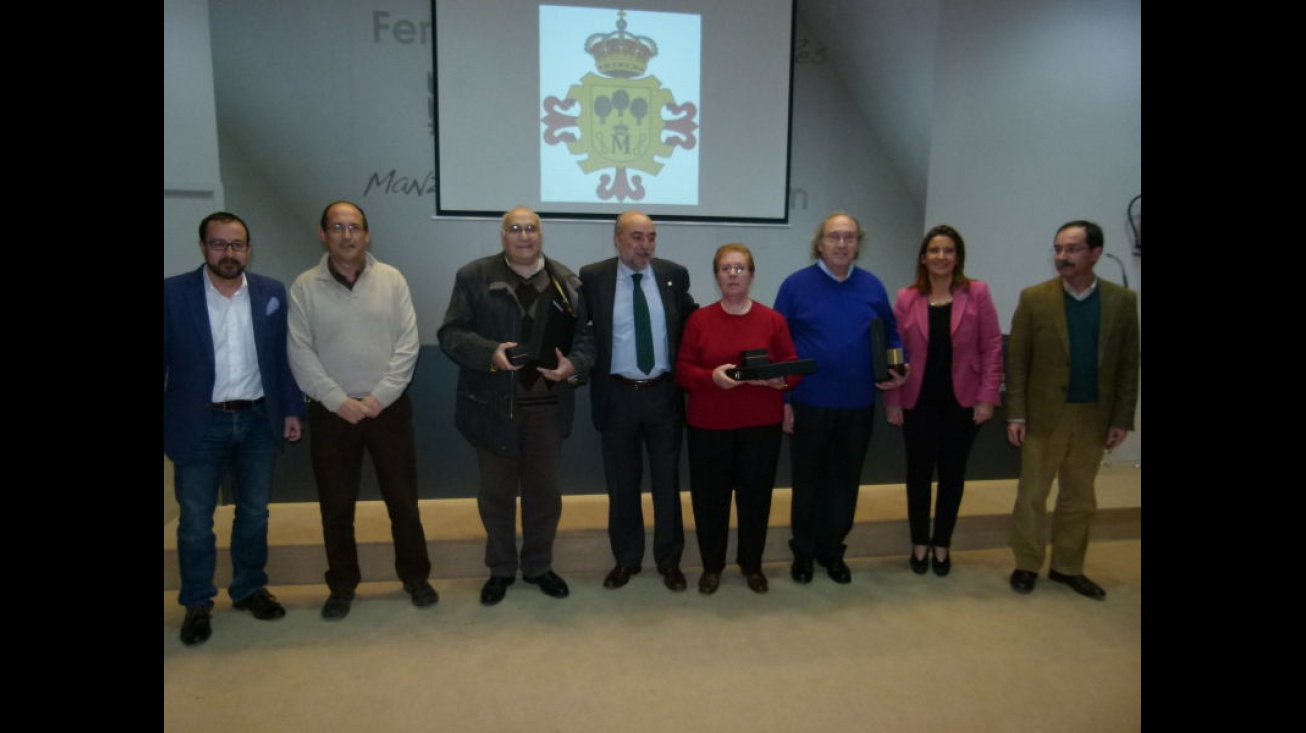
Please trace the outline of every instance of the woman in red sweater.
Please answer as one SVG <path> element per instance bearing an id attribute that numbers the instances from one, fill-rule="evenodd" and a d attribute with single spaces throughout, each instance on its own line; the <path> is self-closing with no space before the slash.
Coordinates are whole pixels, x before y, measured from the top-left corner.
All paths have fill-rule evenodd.
<path id="1" fill-rule="evenodd" d="M 797 359 L 786 321 L 779 313 L 750 299 L 749 292 L 756 268 L 748 247 L 735 243 L 719 247 L 713 261 L 713 272 L 722 296 L 719 302 L 696 310 L 686 324 L 675 371 L 677 380 L 688 396 L 687 416 L 691 493 L 697 537 L 704 568 L 698 590 L 706 595 L 716 592 L 725 566 L 732 492 L 738 517 L 737 561 L 750 589 L 760 594 L 769 590 L 761 565 L 781 437 L 784 393 L 802 378 L 794 376 L 740 382 L 725 374 L 739 363 L 741 351 L 765 349 L 772 363 Z"/>

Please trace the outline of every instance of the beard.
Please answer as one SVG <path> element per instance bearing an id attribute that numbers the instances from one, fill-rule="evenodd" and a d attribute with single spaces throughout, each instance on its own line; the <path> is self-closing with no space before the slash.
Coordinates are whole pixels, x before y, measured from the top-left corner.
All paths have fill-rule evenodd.
<path id="1" fill-rule="evenodd" d="M 243 273 L 244 265 L 235 259 L 228 257 L 224 257 L 216 263 L 208 262 L 208 268 L 213 274 L 222 279 L 231 280 L 239 279 Z"/>

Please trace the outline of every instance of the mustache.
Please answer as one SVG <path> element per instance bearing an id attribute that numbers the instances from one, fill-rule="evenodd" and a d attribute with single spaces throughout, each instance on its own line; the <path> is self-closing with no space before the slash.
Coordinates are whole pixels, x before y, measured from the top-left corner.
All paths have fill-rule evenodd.
<path id="1" fill-rule="evenodd" d="M 1054 265 L 1058 268 L 1070 268 L 1074 266 L 1072 262 L 1066 261 L 1057 261 Z"/>

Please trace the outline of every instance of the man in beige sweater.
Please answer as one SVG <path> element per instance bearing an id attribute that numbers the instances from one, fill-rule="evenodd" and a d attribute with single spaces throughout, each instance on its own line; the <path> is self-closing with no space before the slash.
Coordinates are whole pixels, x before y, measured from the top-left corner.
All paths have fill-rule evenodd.
<path id="1" fill-rule="evenodd" d="M 340 619 L 348 614 L 361 576 L 354 531 L 355 506 L 359 491 L 364 450 L 371 454 L 381 494 L 388 508 L 395 546 L 395 568 L 415 606 L 435 605 L 439 596 L 428 581 L 431 565 L 418 509 L 416 465 L 411 402 L 405 392 L 414 371 L 420 343 L 408 284 L 400 271 L 375 259 L 369 252 L 370 234 L 365 214 L 354 204 L 341 201 L 327 205 L 320 219 L 319 236 L 328 249 L 318 265 L 298 276 L 291 289 L 288 355 L 292 371 L 311 401 L 309 409 L 310 453 L 318 491 L 328 565 L 325 578 L 331 593 L 322 610 L 323 618 Z"/>

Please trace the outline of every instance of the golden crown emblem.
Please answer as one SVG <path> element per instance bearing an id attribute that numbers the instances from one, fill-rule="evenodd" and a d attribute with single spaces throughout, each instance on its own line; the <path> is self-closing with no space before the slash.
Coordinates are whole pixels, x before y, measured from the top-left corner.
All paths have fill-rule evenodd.
<path id="1" fill-rule="evenodd" d="M 588 37 L 585 43 L 585 51 L 594 57 L 597 70 L 608 77 L 629 78 L 637 77 L 645 73 L 649 59 L 657 55 L 658 51 L 656 43 L 652 39 L 645 36 L 637 36 L 626 31 L 625 10 L 618 11 L 617 31 L 607 33 L 596 33 Z"/>

